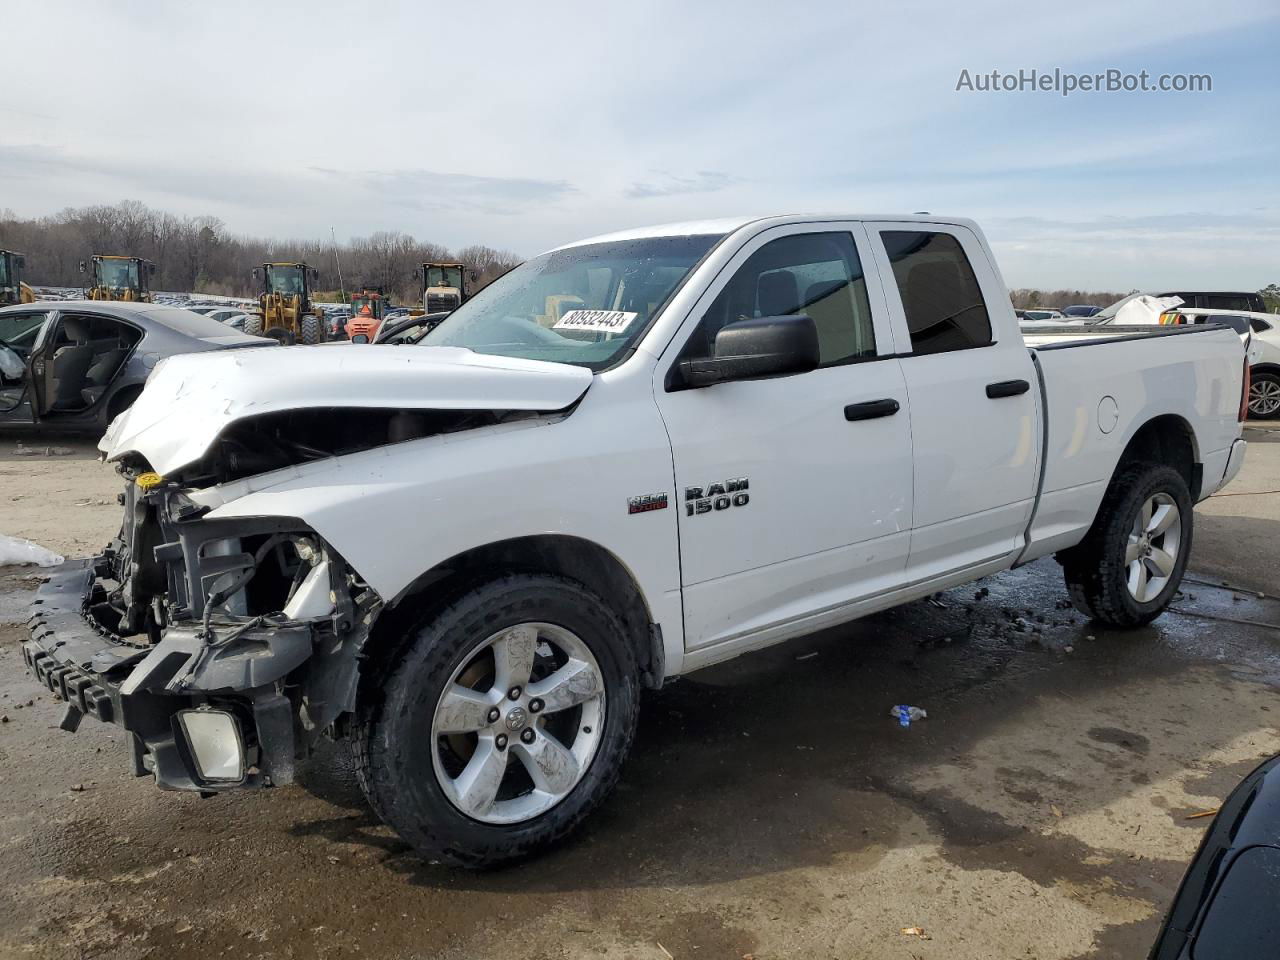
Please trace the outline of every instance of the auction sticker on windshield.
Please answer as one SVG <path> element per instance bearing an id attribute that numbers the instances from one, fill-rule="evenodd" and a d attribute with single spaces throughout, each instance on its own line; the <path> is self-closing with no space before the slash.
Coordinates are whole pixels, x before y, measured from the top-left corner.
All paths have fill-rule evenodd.
<path id="1" fill-rule="evenodd" d="M 634 312 L 599 310 L 569 310 L 553 325 L 552 329 L 595 331 L 621 333 L 639 316 Z"/>

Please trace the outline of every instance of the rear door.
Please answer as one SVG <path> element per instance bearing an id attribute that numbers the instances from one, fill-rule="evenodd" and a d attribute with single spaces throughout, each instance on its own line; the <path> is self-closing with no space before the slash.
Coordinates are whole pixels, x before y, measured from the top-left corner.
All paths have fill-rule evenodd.
<path id="1" fill-rule="evenodd" d="M 868 223 L 893 318 L 909 400 L 914 453 L 914 518 L 907 580 L 922 580 L 1008 556 L 1020 548 L 1035 496 L 1040 448 L 1038 380 L 1031 356 L 1022 339 L 1001 281 L 978 237 L 964 226 L 915 222 Z"/>
<path id="2" fill-rule="evenodd" d="M 777 227 L 748 240 L 700 299 L 656 369 L 655 394 L 673 446 L 687 646 L 692 650 L 746 638 L 774 637 L 797 622 L 899 584 L 909 547 L 911 504 L 911 439 L 906 392 L 874 268 L 863 269 L 871 258 L 859 223 L 832 222 Z M 818 329 L 822 366 L 804 373 L 688 388 L 670 378 L 677 361 L 708 356 L 718 329 L 741 318 L 809 314 Z"/>
<path id="3" fill-rule="evenodd" d="M 0 360 L 0 422 L 13 423 L 32 423 L 36 419 L 33 405 L 32 358 L 42 341 L 42 335 L 50 313 L 44 310 L 32 310 L 6 314 L 0 317 L 0 349 L 6 353 Z"/>

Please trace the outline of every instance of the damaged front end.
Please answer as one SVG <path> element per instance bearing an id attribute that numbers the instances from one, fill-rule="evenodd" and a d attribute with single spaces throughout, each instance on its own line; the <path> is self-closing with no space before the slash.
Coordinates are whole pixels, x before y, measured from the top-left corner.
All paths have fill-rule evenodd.
<path id="1" fill-rule="evenodd" d="M 31 620 L 32 639 L 23 646 L 24 659 L 40 681 L 68 702 L 63 728 L 74 730 L 85 714 L 120 725 L 129 733 L 136 775 L 152 774 L 161 788 L 207 792 L 283 784 L 293 780 L 295 762 L 354 705 L 358 655 L 381 608 L 381 599 L 324 541 L 299 520 L 280 517 L 210 520 L 179 483 L 162 480 L 136 459 L 122 463 L 124 520 L 120 534 L 98 558 L 65 564 L 38 592 Z"/>

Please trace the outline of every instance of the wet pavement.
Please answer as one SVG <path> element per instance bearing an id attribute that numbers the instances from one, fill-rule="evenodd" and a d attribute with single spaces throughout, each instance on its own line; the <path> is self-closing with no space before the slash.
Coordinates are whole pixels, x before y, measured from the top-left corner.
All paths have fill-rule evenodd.
<path id="1" fill-rule="evenodd" d="M 75 737 L 56 730 L 61 710 L 22 671 L 18 625 L 0 631 L 0 848 L 0 957 L 505 957 L 728 958 L 756 957 L 1053 958 L 1143 956 L 1208 819 L 1187 817 L 1214 808 L 1248 769 L 1280 749 L 1280 572 L 1280 547 L 1269 548 L 1248 588 L 1223 586 L 1221 574 L 1192 573 L 1173 609 L 1149 628 L 1129 633 L 1102 632 L 1067 606 L 1059 569 L 1052 559 L 694 674 L 645 697 L 639 734 L 618 791 L 575 839 L 548 857 L 500 872 L 468 873 L 421 862 L 368 811 L 340 749 L 331 748 L 305 765 L 299 785 L 211 799 L 162 792 L 125 773 L 125 747 L 117 731 L 87 720 Z M 0 619 L 8 619 L 33 586 L 31 570 L 0 571 Z M 923 706 L 929 717 L 904 730 L 888 714 L 897 703 Z M 1206 536 L 1236 516 L 1197 515 Z M 1205 569 L 1230 561 L 1209 553 Z"/>

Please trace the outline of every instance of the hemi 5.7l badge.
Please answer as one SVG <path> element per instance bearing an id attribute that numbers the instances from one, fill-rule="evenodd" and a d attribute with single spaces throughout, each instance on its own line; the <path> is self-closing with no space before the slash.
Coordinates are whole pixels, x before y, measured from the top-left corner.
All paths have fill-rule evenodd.
<path id="1" fill-rule="evenodd" d="M 668 508 L 668 494 L 664 493 L 628 497 L 628 514 L 637 514 Z"/>
<path id="2" fill-rule="evenodd" d="M 720 482 L 712 482 L 705 487 L 691 486 L 685 488 L 685 495 L 686 516 L 693 516 L 747 505 L 750 499 L 748 491 L 749 482 L 747 478 L 735 478 Z"/>

